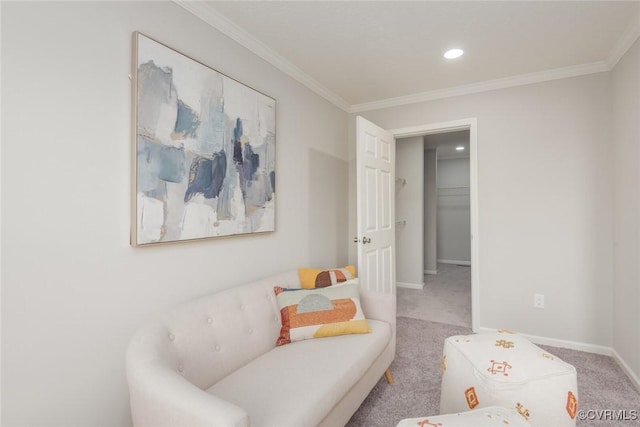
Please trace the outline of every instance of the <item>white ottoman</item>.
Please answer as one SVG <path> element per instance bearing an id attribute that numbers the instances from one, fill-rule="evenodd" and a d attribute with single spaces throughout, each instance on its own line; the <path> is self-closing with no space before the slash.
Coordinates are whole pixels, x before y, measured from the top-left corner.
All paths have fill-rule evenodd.
<path id="1" fill-rule="evenodd" d="M 530 427 L 529 423 L 514 410 L 500 407 L 488 407 L 480 409 L 461 413 L 424 417 L 404 419 L 397 424 L 397 427 L 500 427 Z"/>
<path id="2" fill-rule="evenodd" d="M 449 337 L 445 341 L 441 366 L 443 370 L 440 409 L 441 413 L 465 412 L 471 409 L 496 406 L 514 409 L 534 427 L 575 427 L 578 402 L 577 381 L 575 368 L 536 346 L 523 337 L 508 331 Z"/>

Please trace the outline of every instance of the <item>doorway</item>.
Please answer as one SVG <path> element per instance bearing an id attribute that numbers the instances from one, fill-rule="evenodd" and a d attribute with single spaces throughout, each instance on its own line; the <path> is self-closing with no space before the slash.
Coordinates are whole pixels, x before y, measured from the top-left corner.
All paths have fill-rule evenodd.
<path id="1" fill-rule="evenodd" d="M 406 183 L 407 190 L 397 192 L 396 213 L 405 215 L 408 208 L 415 211 L 412 219 L 422 224 L 407 223 L 397 228 L 397 287 L 398 315 L 466 327 L 471 327 L 471 264 L 469 168 L 469 129 L 416 137 L 399 139 L 396 146 L 396 168 L 398 175 L 409 175 L 414 183 Z M 408 281 L 414 269 L 420 284 L 417 291 Z M 412 194 L 414 202 L 407 202 L 407 195 L 416 191 L 420 194 Z M 418 240 L 412 248 L 412 238 Z M 422 262 L 417 263 L 415 252 Z"/>
<path id="2" fill-rule="evenodd" d="M 436 251 L 435 257 L 436 263 L 435 271 L 429 265 L 426 255 L 424 259 L 423 269 L 433 272 L 437 271 L 437 260 L 450 262 L 444 270 L 455 270 L 456 265 L 463 265 L 470 275 L 471 285 L 471 327 L 476 332 L 479 325 L 479 288 L 480 284 L 479 277 L 479 261 L 478 254 L 479 250 L 477 190 L 478 186 L 477 177 L 477 130 L 475 117 L 456 121 L 431 124 L 408 128 L 396 129 L 390 131 L 396 139 L 401 139 L 417 137 L 423 137 L 427 140 L 434 135 L 436 140 L 440 138 L 435 135 L 453 135 L 457 132 L 465 132 L 468 136 L 468 165 L 469 170 L 468 185 L 452 185 L 450 180 L 447 188 L 442 192 L 442 196 L 448 195 L 450 205 L 456 199 L 462 199 L 464 194 L 468 204 L 469 222 L 468 235 L 470 239 L 467 243 L 468 253 L 444 258 L 445 254 L 439 257 Z M 424 228 L 425 232 L 429 232 L 429 224 L 425 221 Z M 396 218 L 397 223 L 401 223 L 404 219 Z M 464 258 L 468 256 L 468 261 L 464 259 L 448 259 L 451 258 Z M 453 274 L 460 274 L 460 272 L 453 271 Z M 423 253 L 428 256 L 426 248 Z M 399 178 L 401 184 L 403 178 Z M 453 249 L 450 246 L 447 250 Z"/>
<path id="3" fill-rule="evenodd" d="M 436 276 L 442 265 L 471 266 L 470 189 L 469 130 L 463 130 L 424 136 L 424 217 L 425 221 L 424 234 L 424 273 Z"/>

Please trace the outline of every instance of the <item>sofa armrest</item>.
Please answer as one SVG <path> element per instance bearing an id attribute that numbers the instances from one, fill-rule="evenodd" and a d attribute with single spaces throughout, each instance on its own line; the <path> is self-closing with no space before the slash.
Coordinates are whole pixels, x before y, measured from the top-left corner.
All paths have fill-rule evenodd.
<path id="1" fill-rule="evenodd" d="M 250 424 L 248 415 L 242 408 L 208 393 L 194 385 L 176 372 L 158 362 L 153 362 L 128 370 L 127 377 L 129 384 L 131 408 L 134 427 L 159 427 L 163 426 L 180 427 L 248 427 Z"/>
<path id="2" fill-rule="evenodd" d="M 360 289 L 360 302 L 366 318 L 384 321 L 391 325 L 395 331 L 396 317 L 396 297 L 395 293 L 390 294 Z"/>

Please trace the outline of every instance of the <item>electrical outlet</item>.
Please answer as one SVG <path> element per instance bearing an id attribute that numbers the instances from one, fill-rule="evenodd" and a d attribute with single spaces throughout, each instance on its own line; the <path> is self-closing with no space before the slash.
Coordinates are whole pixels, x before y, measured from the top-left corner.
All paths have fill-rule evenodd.
<path id="1" fill-rule="evenodd" d="M 544 295 L 542 294 L 534 294 L 534 302 L 533 304 L 534 308 L 544 308 Z"/>

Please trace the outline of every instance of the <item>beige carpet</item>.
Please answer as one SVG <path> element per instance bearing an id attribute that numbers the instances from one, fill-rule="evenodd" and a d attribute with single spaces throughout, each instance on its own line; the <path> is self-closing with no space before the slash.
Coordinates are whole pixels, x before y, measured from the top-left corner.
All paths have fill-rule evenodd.
<path id="1" fill-rule="evenodd" d="M 445 338 L 452 335 L 472 333 L 469 328 L 422 320 L 403 317 L 399 317 L 397 329 L 397 349 L 396 358 L 391 367 L 395 383 L 390 386 L 382 377 L 347 425 L 349 427 L 393 427 L 403 418 L 439 414 L 440 384 L 440 359 Z M 546 350 L 576 367 L 578 373 L 579 407 L 585 410 L 636 410 L 640 415 L 640 394 L 634 389 L 632 384 L 615 362 L 609 357 L 571 350 L 554 348 L 544 346 Z M 640 421 L 609 421 L 587 420 L 577 422 L 577 426 L 612 427 L 640 427 Z"/>
<path id="2" fill-rule="evenodd" d="M 398 316 L 407 317 L 469 327 L 471 326 L 471 268 L 467 266 L 460 266 L 448 264 L 438 264 L 438 275 L 425 275 L 425 287 L 421 290 L 397 288 L 397 303 Z"/>

